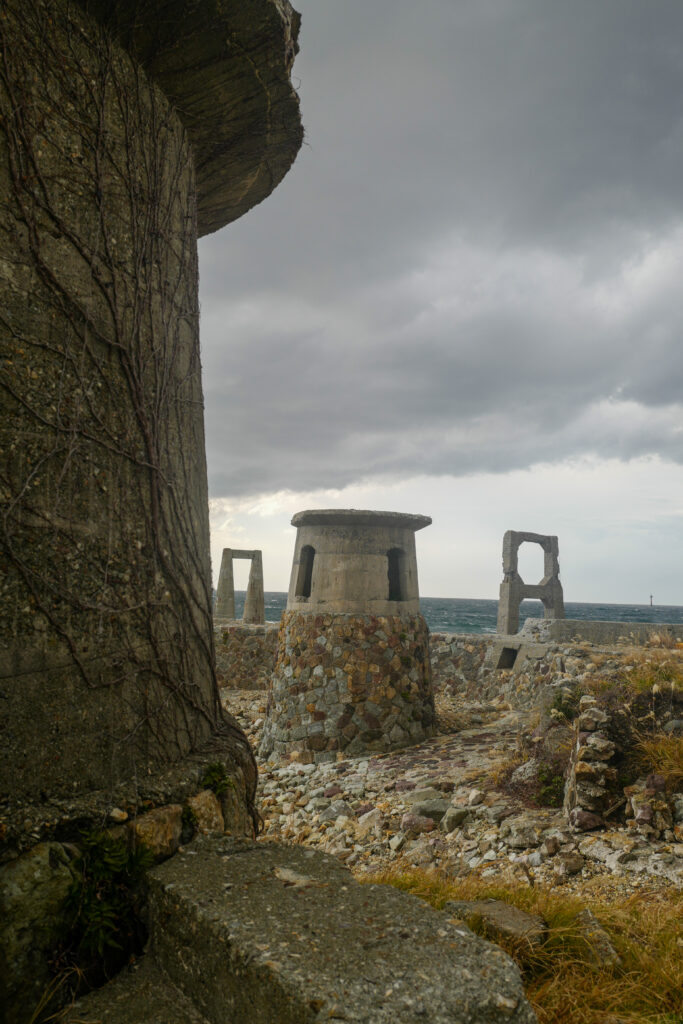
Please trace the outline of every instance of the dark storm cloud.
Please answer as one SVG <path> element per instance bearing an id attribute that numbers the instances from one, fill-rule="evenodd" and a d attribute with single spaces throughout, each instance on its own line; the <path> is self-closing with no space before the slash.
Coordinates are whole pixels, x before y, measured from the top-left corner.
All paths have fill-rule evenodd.
<path id="1" fill-rule="evenodd" d="M 299 81 L 307 141 L 289 176 L 268 200 L 230 228 L 203 241 L 200 247 L 209 471 L 214 496 L 336 486 L 380 474 L 496 472 L 589 453 L 626 458 L 652 451 L 681 460 L 683 411 L 679 406 L 683 351 L 680 341 L 683 184 L 683 8 L 673 0 L 577 0 L 569 5 L 538 0 L 433 0 L 419 5 L 401 0 L 302 0 L 303 28 L 294 78 Z"/>

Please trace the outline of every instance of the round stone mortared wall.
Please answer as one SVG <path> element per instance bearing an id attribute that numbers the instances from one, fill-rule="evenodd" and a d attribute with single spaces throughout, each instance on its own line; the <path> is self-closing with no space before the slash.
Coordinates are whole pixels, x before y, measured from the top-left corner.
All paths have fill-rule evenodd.
<path id="1" fill-rule="evenodd" d="M 277 660 L 271 682 L 269 710 L 260 750 L 261 756 L 307 761 L 335 760 L 338 756 L 387 751 L 420 741 L 434 734 L 435 718 L 429 655 L 429 630 L 422 615 L 398 616 L 303 615 L 297 612 L 284 612 L 280 625 Z"/>

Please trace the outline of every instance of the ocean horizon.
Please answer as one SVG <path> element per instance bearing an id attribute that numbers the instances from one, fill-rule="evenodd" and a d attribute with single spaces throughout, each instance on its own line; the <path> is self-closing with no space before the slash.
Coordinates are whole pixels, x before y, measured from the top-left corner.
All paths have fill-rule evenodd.
<path id="1" fill-rule="evenodd" d="M 420 607 L 431 632 L 453 633 L 496 633 L 496 628 L 498 599 L 435 598 L 420 597 Z M 683 623 L 683 606 L 571 602 L 565 602 L 566 618 L 571 619 L 650 623 Z M 264 592 L 266 621 L 278 621 L 286 606 L 287 594 L 283 592 Z M 540 601 L 524 600 L 520 609 L 520 624 L 527 618 L 539 618 L 543 616 L 543 607 Z M 237 619 L 242 617 L 245 591 L 235 591 L 235 610 Z"/>

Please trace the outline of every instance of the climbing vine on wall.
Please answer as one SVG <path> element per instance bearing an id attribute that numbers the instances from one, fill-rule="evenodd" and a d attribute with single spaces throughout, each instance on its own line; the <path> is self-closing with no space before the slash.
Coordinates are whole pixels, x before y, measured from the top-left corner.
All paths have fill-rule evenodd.
<path id="1" fill-rule="evenodd" d="M 196 224 L 193 159 L 183 126 L 166 100 L 110 37 L 69 3 L 55 0 L 8 0 L 0 15 L 0 387 L 3 405 L 0 539 L 4 577 L 0 599 L 0 630 L 13 644 L 49 652 L 54 664 L 66 665 L 101 731 L 113 778 L 142 755 L 152 760 L 182 755 L 218 733 L 229 735 L 253 799 L 256 766 L 240 731 L 221 711 L 213 661 L 202 403 L 198 343 Z"/>

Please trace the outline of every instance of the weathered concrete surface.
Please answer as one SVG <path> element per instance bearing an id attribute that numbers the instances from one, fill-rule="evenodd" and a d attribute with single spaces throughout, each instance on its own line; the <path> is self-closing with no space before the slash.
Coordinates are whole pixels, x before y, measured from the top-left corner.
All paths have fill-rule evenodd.
<path id="1" fill-rule="evenodd" d="M 0 533 L 5 571 L 0 607 L 0 727 L 5 737 L 0 758 L 0 792 L 36 798 L 96 788 L 182 755 L 208 738 L 220 720 L 211 666 L 207 502 L 197 324 L 194 159 L 185 130 L 166 97 L 78 6 L 58 0 L 6 0 L 0 30 L 6 65 L 0 88 L 0 294 L 3 364 L 0 369 L 3 526 Z M 164 229 L 138 231 L 141 217 L 161 216 Z M 31 161 L 32 173 L 17 179 L 16 160 Z M 187 714 L 185 685 L 192 686 L 192 704 L 203 712 Z M 118 98 L 131 98 L 122 120 Z M 29 224 L 22 232 L 11 227 L 20 220 Z"/>
<path id="2" fill-rule="evenodd" d="M 289 77 L 297 50 L 300 16 L 286 0 L 242 0 L 238 3 L 217 3 L 211 0 L 82 0 L 81 4 L 121 40 L 126 49 L 160 87 L 178 111 L 196 155 L 199 236 L 209 233 L 237 219 L 268 196 L 289 170 L 303 141 L 298 98 Z"/>
<path id="3" fill-rule="evenodd" d="M 430 517 L 388 512 L 353 510 L 312 510 L 298 513 L 291 519 L 297 533 L 287 605 L 287 610 L 310 614 L 346 614 L 388 616 L 400 614 L 419 615 L 419 596 L 414 533 L 432 523 Z"/>
<path id="4" fill-rule="evenodd" d="M 243 621 L 248 624 L 265 624 L 265 610 L 263 576 L 262 554 L 261 550 L 255 550 L 252 554 L 249 576 L 243 612 Z"/>
<path id="5" fill-rule="evenodd" d="M 493 940 L 508 939 L 537 948 L 544 942 L 548 932 L 547 923 L 538 915 L 525 912 L 513 905 L 500 900 L 489 899 L 469 901 L 448 901 L 444 906 L 443 910 L 469 923 L 476 919 L 480 920 L 487 936 Z"/>
<path id="6" fill-rule="evenodd" d="M 214 618 L 218 620 L 235 620 L 235 602 L 233 556 L 232 548 L 223 548 L 216 594 L 216 600 L 214 608 Z"/>
<path id="7" fill-rule="evenodd" d="M 565 618 L 562 587 L 559 578 L 558 540 L 556 536 L 542 535 L 528 532 L 506 531 L 503 541 L 503 566 L 504 578 L 500 588 L 497 629 L 498 633 L 509 635 L 516 633 L 519 627 L 519 608 L 523 598 L 535 598 L 543 602 L 545 618 L 558 619 Z M 518 556 L 519 548 L 523 542 L 537 543 L 542 547 L 544 554 L 544 572 L 542 580 L 537 584 L 526 584 L 518 573 Z"/>
<path id="8" fill-rule="evenodd" d="M 493 1024 L 502 1021 L 529 1024 L 536 1018 L 525 1000 L 518 969 L 505 954 L 419 900 L 386 886 L 360 886 L 336 859 L 297 847 L 202 838 L 150 874 L 151 935 L 150 954 L 172 980 L 213 1024 L 316 1024 L 336 1018 L 362 1024 Z"/>
<path id="9" fill-rule="evenodd" d="M 122 1024 L 210 1024 L 206 1017 L 200 1014 L 190 1001 L 168 978 L 149 957 L 145 957 L 132 969 L 121 972 L 112 982 L 78 1002 L 60 1019 L 66 1024 Z"/>
<path id="10" fill-rule="evenodd" d="M 586 641 L 597 644 L 639 644 L 656 643 L 658 639 L 667 638 L 673 642 L 683 643 L 683 624 L 624 622 L 613 622 L 598 620 L 577 620 L 563 619 L 547 620 L 527 618 L 521 631 L 521 635 L 542 643 L 554 642 Z"/>
<path id="11" fill-rule="evenodd" d="M 223 549 L 214 612 L 214 621 L 235 620 L 235 600 L 233 559 L 247 559 L 251 562 L 242 620 L 245 624 L 260 625 L 265 624 L 265 610 L 263 578 L 262 552 L 258 550 L 240 550 L 227 548 Z"/>
<path id="12" fill-rule="evenodd" d="M 249 0 L 241 4 L 198 0 L 144 0 L 140 3 L 99 0 L 4 0 L 0 31 L 4 62 L 0 85 L 0 317 L 2 415 L 0 421 L 3 586 L 0 604 L 0 732 L 0 795 L 37 802 L 113 787 L 177 760 L 224 732 L 226 749 L 242 742 L 221 713 L 213 656 L 207 491 L 198 332 L 197 193 L 199 189 L 200 233 L 216 229 L 265 197 L 288 169 L 302 139 L 297 99 L 289 79 L 299 21 L 286 0 Z"/>

